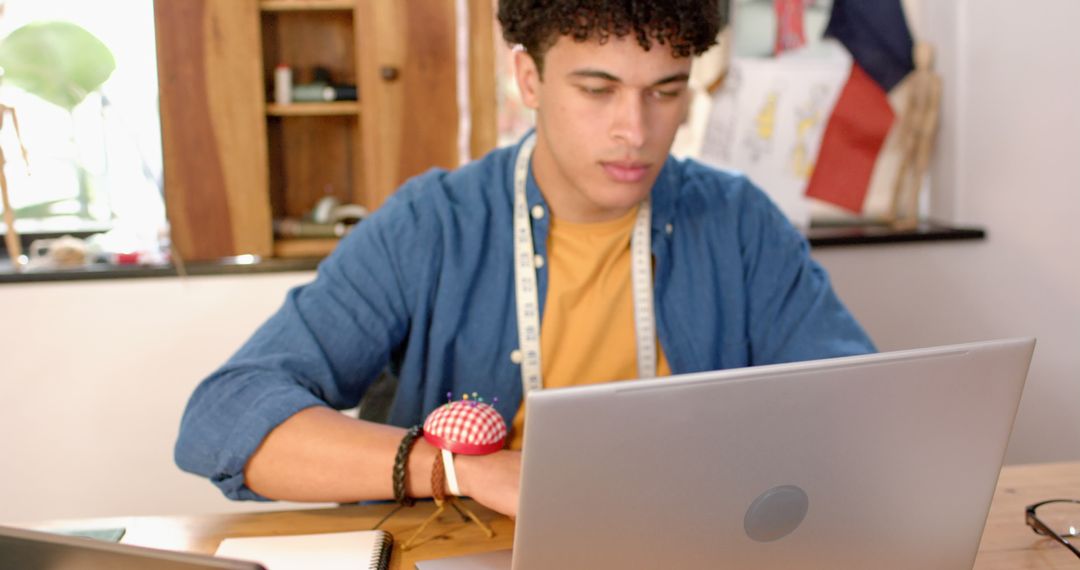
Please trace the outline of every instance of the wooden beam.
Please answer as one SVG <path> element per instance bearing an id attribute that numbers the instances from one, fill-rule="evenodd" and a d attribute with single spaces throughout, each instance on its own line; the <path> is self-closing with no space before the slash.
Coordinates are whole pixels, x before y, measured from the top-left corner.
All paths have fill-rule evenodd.
<path id="1" fill-rule="evenodd" d="M 256 0 L 154 0 L 163 145 L 166 205 L 173 244 L 180 255 L 192 261 L 244 254 L 267 256 L 272 253 L 272 231 L 268 192 L 264 81 L 262 72 L 258 6 Z"/>
<path id="2" fill-rule="evenodd" d="M 491 0 L 469 0 L 470 62 L 470 108 L 472 121 L 471 144 L 471 154 L 474 159 L 480 157 L 496 147 L 497 141 L 497 109 L 495 65 L 496 52 L 495 41 L 502 41 L 501 37 L 495 39 L 495 17 Z"/>

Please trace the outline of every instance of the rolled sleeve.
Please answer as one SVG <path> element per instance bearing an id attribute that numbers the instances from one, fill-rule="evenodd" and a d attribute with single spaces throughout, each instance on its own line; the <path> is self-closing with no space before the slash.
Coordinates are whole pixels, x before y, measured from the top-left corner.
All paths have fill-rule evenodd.
<path id="1" fill-rule="evenodd" d="M 298 412 L 317 405 L 342 410 L 356 406 L 373 380 L 385 369 L 394 350 L 404 341 L 410 327 L 411 300 L 423 290 L 405 278 L 420 276 L 438 266 L 431 262 L 431 230 L 423 226 L 411 201 L 399 198 L 390 200 L 379 212 L 359 225 L 320 266 L 315 281 L 292 289 L 281 306 L 225 364 L 198 385 L 184 412 L 173 456 L 179 468 L 208 478 L 231 499 L 266 500 L 244 484 L 244 470 L 250 458 L 273 429 Z"/>
<path id="2" fill-rule="evenodd" d="M 175 459 L 180 469 L 207 477 L 231 500 L 268 500 L 249 489 L 245 484 L 244 469 L 248 461 L 268 434 L 277 426 L 295 414 L 310 407 L 327 405 L 310 392 L 286 380 L 275 382 L 272 388 L 263 387 L 267 382 L 254 383 L 245 381 L 237 375 L 224 374 L 200 386 L 192 397 L 181 424 L 182 437 L 178 439 L 175 451 Z M 230 392 L 232 397 L 223 398 L 221 392 Z"/>

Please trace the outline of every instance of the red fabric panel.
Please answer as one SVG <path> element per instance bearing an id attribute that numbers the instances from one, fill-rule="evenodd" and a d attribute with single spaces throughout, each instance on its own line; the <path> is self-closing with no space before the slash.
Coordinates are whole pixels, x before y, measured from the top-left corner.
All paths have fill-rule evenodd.
<path id="1" fill-rule="evenodd" d="M 774 0 L 774 7 L 777 23 L 777 29 L 774 50 L 774 54 L 779 54 L 786 51 L 800 48 L 806 44 L 804 28 L 805 8 L 804 0 Z"/>
<path id="2" fill-rule="evenodd" d="M 895 118 L 886 93 L 861 67 L 853 63 L 851 72 L 827 124 L 813 172 L 805 194 L 856 213 L 861 212 L 876 160 Z"/>

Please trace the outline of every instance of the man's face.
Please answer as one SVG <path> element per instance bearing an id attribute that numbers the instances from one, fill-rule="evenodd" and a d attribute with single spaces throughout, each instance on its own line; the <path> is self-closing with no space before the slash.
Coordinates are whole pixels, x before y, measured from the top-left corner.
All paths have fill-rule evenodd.
<path id="1" fill-rule="evenodd" d="M 633 37 L 611 38 L 604 45 L 594 40 L 579 42 L 563 35 L 545 54 L 542 78 L 531 57 L 520 51 L 516 56 L 516 72 L 524 103 L 537 111 L 537 144 L 532 164 L 535 177 L 555 216 L 573 222 L 603 221 L 621 216 L 647 197 L 667 157 L 675 135 L 686 114 L 689 98 L 687 83 L 691 66 L 691 58 L 674 58 L 667 45 L 654 45 L 646 52 Z"/>

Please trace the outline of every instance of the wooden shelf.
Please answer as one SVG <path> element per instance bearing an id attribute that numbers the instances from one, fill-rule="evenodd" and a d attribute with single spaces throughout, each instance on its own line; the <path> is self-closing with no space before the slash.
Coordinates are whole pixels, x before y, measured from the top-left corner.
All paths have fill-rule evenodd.
<path id="1" fill-rule="evenodd" d="M 260 0 L 259 5 L 260 10 L 267 12 L 300 11 L 323 10 L 327 11 L 336 10 L 351 10 L 355 9 L 355 0 Z"/>
<path id="2" fill-rule="evenodd" d="M 326 196 L 375 211 L 407 180 L 433 167 L 453 168 L 460 163 L 456 128 L 460 119 L 455 90 L 458 78 L 456 30 L 459 17 L 453 1 L 382 0 L 154 0 L 158 68 L 163 78 L 183 78 L 161 86 L 163 156 L 166 164 L 166 193 L 173 244 L 188 262 L 248 254 L 297 260 L 304 256 L 323 257 L 332 250 L 337 240 L 274 240 L 273 219 L 303 216 Z M 492 1 L 469 1 L 469 86 L 473 123 L 470 156 L 480 156 L 495 145 L 494 51 Z M 355 85 L 364 96 L 362 101 L 297 101 L 279 106 L 272 100 L 274 71 L 280 63 L 292 68 L 294 85 L 307 85 L 324 75 L 332 84 Z M 191 104 L 210 111 L 192 114 Z M 391 64 L 396 80 L 386 80 Z M 193 49 L 206 56 L 192 59 Z"/>
<path id="3" fill-rule="evenodd" d="M 913 229 L 893 229 L 886 224 L 876 223 L 827 224 L 811 225 L 806 235 L 812 248 L 840 246 L 867 245 L 932 241 L 980 240 L 986 239 L 986 230 L 978 227 L 961 227 L 938 224 L 930 221 L 922 221 Z"/>
<path id="4" fill-rule="evenodd" d="M 340 238 L 305 238 L 301 239 L 275 239 L 273 248 L 275 257 L 286 258 L 317 257 L 320 258 L 327 256 L 338 244 Z"/>
<path id="5" fill-rule="evenodd" d="M 269 116 L 341 116 L 356 115 L 360 110 L 360 104 L 355 101 L 340 101 L 338 102 L 316 102 L 294 103 L 285 105 L 277 104 L 267 104 L 266 113 Z"/>

